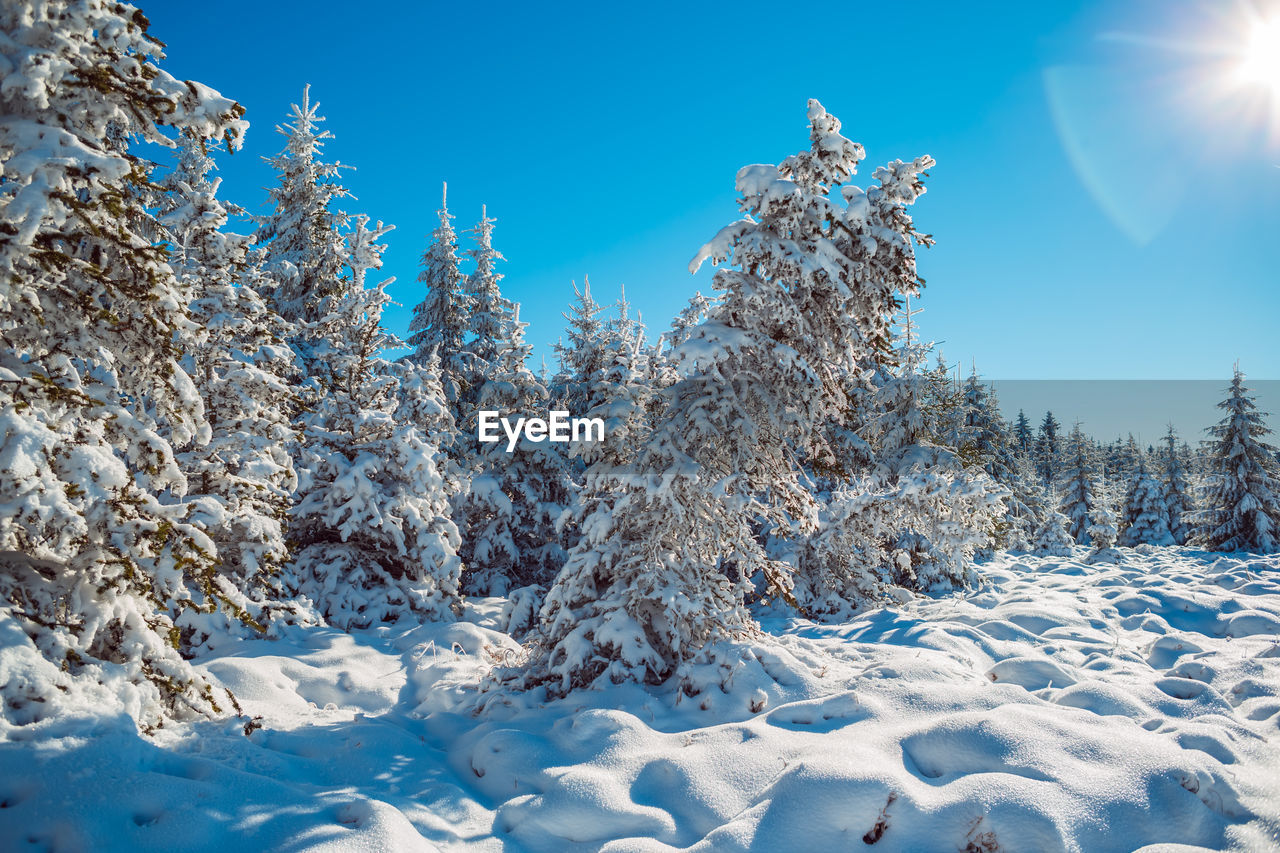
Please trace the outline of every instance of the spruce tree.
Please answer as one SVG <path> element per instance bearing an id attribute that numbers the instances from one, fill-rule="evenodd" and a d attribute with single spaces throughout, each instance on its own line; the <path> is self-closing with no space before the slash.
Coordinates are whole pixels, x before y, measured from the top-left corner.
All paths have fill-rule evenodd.
<path id="1" fill-rule="evenodd" d="M 1112 547 L 1116 544 L 1117 534 L 1115 514 L 1102 504 L 1094 508 L 1090 519 L 1089 536 L 1095 551 L 1101 551 Z"/>
<path id="2" fill-rule="evenodd" d="M 1034 436 L 1031 424 L 1024 411 L 1020 409 L 1014 425 L 1013 433 L 1014 445 L 1019 455 L 1030 458 L 1034 448 Z"/>
<path id="3" fill-rule="evenodd" d="M 545 440 L 535 441 L 526 436 L 508 453 L 505 435 L 498 442 L 479 444 L 469 492 L 461 502 L 460 516 L 466 533 L 462 555 L 468 570 L 467 589 L 486 595 L 504 594 L 520 587 L 548 585 L 566 558 L 564 540 L 556 525 L 570 500 L 572 485 L 568 462 L 557 445 Z M 501 316 L 502 332 L 493 349 L 493 360 L 481 387 L 476 406 L 481 409 L 497 411 L 508 417 L 549 417 L 549 392 L 528 369 L 526 362 L 532 348 L 524 340 L 525 323 L 519 320 L 518 304 Z"/>
<path id="4" fill-rule="evenodd" d="M 681 309 L 672 320 L 670 329 L 664 336 L 666 344 L 673 349 L 677 348 L 687 340 L 694 330 L 710 313 L 714 305 L 713 300 L 698 292 L 690 298 L 687 306 Z"/>
<path id="5" fill-rule="evenodd" d="M 1032 460 L 1020 454 L 1014 457 L 1015 481 L 1010 487 L 1013 493 L 1007 500 L 1008 509 L 1004 520 L 1005 524 L 1002 534 L 1003 545 L 1010 550 L 1023 551 L 1030 550 L 1035 534 L 1046 514 L 1051 508 L 1044 501 L 1043 486 L 1034 470 Z"/>
<path id="6" fill-rule="evenodd" d="M 1167 512 L 1163 498 L 1163 489 L 1159 479 L 1149 472 L 1145 458 L 1139 450 L 1137 470 L 1124 501 L 1121 520 L 1119 545 L 1132 547 L 1141 544 L 1166 545 L 1174 543 L 1167 524 Z"/>
<path id="7" fill-rule="evenodd" d="M 398 618 L 412 611 L 420 618 L 451 618 L 459 605 L 458 532 L 449 517 L 449 498 L 458 481 L 442 464 L 430 434 L 441 434 L 440 421 L 452 425 L 452 414 L 416 423 L 406 418 L 436 412 L 435 387 L 407 365 L 390 365 L 381 352 L 402 345 L 380 326 L 387 282 L 366 288 L 367 273 L 382 266 L 383 236 L 391 226 L 370 225 L 367 216 L 350 217 L 331 208 L 336 199 L 350 195 L 334 182 L 340 167 L 320 161 L 321 145 L 331 134 L 315 129 L 321 120 L 306 91 L 302 105 L 292 105 L 293 123 L 278 129 L 288 138 L 284 152 L 273 160 L 281 181 L 270 193 L 276 207 L 259 228 L 259 238 L 267 241 L 268 270 L 281 279 L 272 299 L 296 330 L 291 341 L 303 364 L 308 385 L 299 422 L 297 502 L 291 511 L 290 537 L 296 547 L 281 582 L 284 592 L 312 604 L 316 615 L 345 628 Z"/>
<path id="8" fill-rule="evenodd" d="M 717 271 L 714 284 L 724 297 L 680 349 L 686 372 L 667 392 L 664 417 L 627 465 L 604 474 L 596 492 L 609 495 L 587 518 L 582 537 L 546 598 L 535 652 L 520 677 L 560 693 L 599 680 L 661 681 L 681 671 L 681 665 L 715 641 L 754 636 L 758 631 L 743 602 L 754 581 L 767 596 L 790 596 L 788 570 L 767 557 L 755 535 L 757 522 L 778 527 L 816 514 L 812 497 L 800 483 L 788 447 L 806 445 L 836 412 L 838 378 L 870 351 L 886 346 L 897 292 L 918 292 L 913 243 L 928 240 L 916 231 L 905 209 L 924 191 L 920 175 L 933 161 L 926 157 L 877 169 L 878 185 L 865 190 L 842 186 L 843 206 L 828 195 L 852 176 L 863 149 L 839 135 L 839 122 L 813 100 L 809 107 L 812 148 L 777 165 L 747 165 L 736 177 L 745 218 L 723 229 L 691 262 L 691 271 L 707 260 L 735 262 Z"/>
<path id="9" fill-rule="evenodd" d="M 1086 558 L 1086 562 L 1092 563 L 1114 561 L 1118 555 L 1113 549 L 1117 538 L 1116 519 L 1114 514 L 1106 507 L 1100 504 L 1094 508 L 1090 521 L 1088 534 L 1092 549 Z"/>
<path id="10" fill-rule="evenodd" d="M 982 385 L 975 367 L 963 386 L 962 397 L 963 416 L 962 431 L 962 449 L 968 463 L 979 465 L 995 481 L 1009 486 L 1014 479 L 1012 441 L 1006 421 L 1001 417 L 994 389 Z"/>
<path id="11" fill-rule="evenodd" d="M 971 564 L 975 551 L 990 544 L 1005 507 L 1001 499 L 1009 492 L 993 481 L 977 463 L 966 468 L 959 452 L 937 441 L 929 429 L 923 402 L 930 394 L 931 379 L 922 369 L 929 347 L 911 339 L 909 316 L 905 324 L 905 339 L 896 354 L 897 366 L 886 372 L 874 394 L 875 419 L 867 426 L 876 458 L 868 476 L 852 491 L 855 504 L 865 502 L 862 492 L 876 492 L 892 506 L 887 513 L 876 514 L 860 511 L 850 519 L 862 518 L 893 531 L 882 563 L 885 579 L 904 587 L 925 591 L 971 584 L 976 578 Z M 828 559 L 840 561 L 839 555 L 825 554 Z"/>
<path id="12" fill-rule="evenodd" d="M 504 276 L 497 269 L 497 263 L 506 260 L 493 245 L 492 237 L 496 220 L 487 215 L 487 206 L 482 206 L 482 216 L 476 226 L 468 231 L 474 237 L 474 247 L 466 252 L 474 264 L 473 272 L 465 279 L 465 294 L 470 307 L 466 328 L 471 339 L 470 343 L 465 345 L 478 363 L 477 370 L 483 373 L 498 360 L 500 351 L 512 336 L 509 326 L 514 310 L 513 304 L 502 295 L 500 284 Z"/>
<path id="13" fill-rule="evenodd" d="M 562 340 L 554 348 L 561 366 L 554 380 L 557 391 L 557 401 L 567 410 L 574 413 L 584 412 L 594 406 L 593 393 L 603 378 L 608 362 L 605 321 L 600 316 L 605 309 L 592 296 L 589 279 L 585 279 L 581 290 L 574 284 L 575 301 L 565 315 L 567 342 Z"/>
<path id="14" fill-rule="evenodd" d="M 293 343 L 310 372 L 312 338 L 319 334 L 310 325 L 322 317 L 324 301 L 339 294 L 346 252 L 343 235 L 348 217 L 334 206 L 335 200 L 351 197 L 349 191 L 338 182 L 342 171 L 351 167 L 322 160 L 323 146 L 333 134 L 318 127 L 326 120 L 318 114 L 319 102 L 311 103 L 309 85 L 305 87 L 301 104 L 291 104 L 292 122 L 277 126 L 276 131 L 287 138 L 282 152 L 265 160 L 277 172 L 277 183 L 268 190 L 273 211 L 261 218 L 255 240 L 266 248 L 266 269 L 278 284 L 266 294 L 273 308 L 293 327 Z"/>
<path id="15" fill-rule="evenodd" d="M 1169 424 L 1165 439 L 1165 448 L 1162 454 L 1163 468 L 1163 497 L 1166 513 L 1166 519 L 1175 544 L 1182 545 L 1186 544 L 1191 532 L 1190 518 L 1191 512 L 1191 489 L 1187 480 L 1186 465 L 1177 445 L 1177 436 L 1172 424 Z"/>
<path id="16" fill-rule="evenodd" d="M 1051 488 L 1059 475 L 1061 449 L 1059 437 L 1060 425 L 1050 410 L 1046 415 L 1040 426 L 1033 452 L 1036 471 L 1043 483 Z"/>
<path id="17" fill-rule="evenodd" d="M 1207 429 L 1211 438 L 1201 443 L 1208 455 L 1208 471 L 1200 495 L 1201 510 L 1194 514 L 1195 544 L 1208 550 L 1271 552 L 1280 548 L 1280 477 L 1277 473 L 1276 448 L 1263 440 L 1271 433 L 1244 383 L 1244 376 L 1237 367 L 1226 399 L 1217 406 L 1226 412 L 1221 422 Z"/>
<path id="18" fill-rule="evenodd" d="M 414 309 L 409 327 L 410 335 L 408 342 L 414 349 L 410 358 L 420 364 L 426 363 L 434 352 L 439 361 L 443 386 L 456 420 L 460 420 L 459 402 L 472 392 L 472 371 L 465 343 L 472 303 L 472 299 L 465 290 L 466 276 L 461 272 L 456 233 L 452 225 L 453 216 L 447 209 L 447 185 L 445 185 L 438 215 L 439 223 L 421 260 L 422 270 L 417 280 L 426 290 L 422 300 Z"/>
<path id="19" fill-rule="evenodd" d="M 1038 556 L 1072 556 L 1074 541 L 1068 531 L 1068 519 L 1060 512 L 1049 508 L 1032 537 L 1031 551 Z"/>
<path id="20" fill-rule="evenodd" d="M 289 450 L 296 436 L 291 420 L 299 371 L 294 354 L 284 343 L 290 328 L 257 294 L 266 280 L 249 238 L 224 231 L 229 213 L 240 210 L 217 199 L 218 180 L 212 177 L 211 146 L 187 135 L 181 140 L 176 167 L 158 184 L 165 190 L 159 220 L 171 248 L 172 265 L 193 296 L 190 308 L 195 325 L 182 365 L 195 381 L 211 430 L 208 442 L 192 442 L 176 457 L 190 485 L 185 500 L 194 507 L 193 520 L 210 536 L 216 548 L 218 589 L 233 617 L 230 624 L 262 628 L 271 611 L 283 606 L 276 574 L 289 556 L 284 523 L 298 479 Z M 191 610 L 179 623 L 193 644 L 217 631 L 217 616 Z"/>
<path id="21" fill-rule="evenodd" d="M 298 502 L 292 513 L 292 537 L 298 545 L 285 583 L 292 594 L 312 600 L 326 621 L 347 629 L 410 616 L 420 619 L 452 619 L 460 608 L 458 532 L 450 517 L 449 481 L 439 466 L 439 452 L 422 428 L 423 410 L 443 411 L 442 389 L 414 375 L 418 395 L 402 395 L 405 374 L 417 371 L 416 365 L 390 364 L 380 354 L 402 344 L 380 326 L 388 281 L 366 288 L 366 273 L 381 266 L 381 236 L 391 229 L 378 223 L 372 228 L 361 214 L 346 240 L 346 269 L 334 293 L 321 303 L 315 345 L 317 379 L 324 392 L 316 406 L 303 418 Z"/>
<path id="22" fill-rule="evenodd" d="M 116 3 L 13 0 L 0 5 L 0 66 L 6 70 L 0 93 L 0 165 L 0 455 L 7 473 L 0 481 L 0 600 L 58 672 L 58 684 L 13 677 L 0 686 L 4 715 L 27 722 L 55 712 L 74 683 L 112 682 L 144 726 L 171 715 L 216 713 L 220 706 L 209 684 L 180 658 L 184 640 L 175 623 L 188 609 L 208 610 L 219 603 L 212 541 L 187 518 L 186 483 L 172 446 L 208 441 L 209 429 L 194 383 L 180 365 L 181 347 L 194 331 L 187 309 L 189 287 L 173 273 L 149 199 L 152 164 L 141 155 L 144 143 L 171 148 L 178 133 L 240 145 L 242 108 L 201 84 L 176 80 L 157 66 L 163 55 L 140 12 Z"/>
<path id="23" fill-rule="evenodd" d="M 1095 481 L 1096 469 L 1092 462 L 1089 443 L 1081 428 L 1080 423 L 1076 421 L 1068 438 L 1064 453 L 1062 477 L 1063 484 L 1060 510 L 1068 519 L 1068 533 L 1079 545 L 1091 545 L 1090 530 L 1097 504 L 1095 492 Z"/>

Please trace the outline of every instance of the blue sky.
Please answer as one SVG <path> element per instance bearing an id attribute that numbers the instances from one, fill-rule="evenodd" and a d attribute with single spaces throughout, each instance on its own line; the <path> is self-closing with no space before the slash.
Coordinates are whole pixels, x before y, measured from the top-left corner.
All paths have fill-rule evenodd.
<path id="1" fill-rule="evenodd" d="M 396 278 L 387 326 L 404 335 L 411 307 L 422 298 L 415 278 L 445 180 L 459 229 L 472 226 L 484 202 L 498 220 L 494 243 L 507 256 L 505 290 L 520 303 L 539 357 L 559 335 L 572 284 L 589 275 L 598 300 L 612 301 L 621 283 L 655 336 L 695 290 L 711 291 L 711 269 L 690 277 L 685 266 L 703 241 L 737 216 L 732 178 L 742 164 L 778 161 L 806 144 L 805 99 L 819 98 L 868 151 L 860 182 L 882 161 L 928 153 L 938 161 L 915 217 L 939 242 L 921 255 L 923 329 L 949 357 L 995 378 L 1145 378 L 1228 379 L 1235 359 L 1252 378 L 1280 378 L 1280 237 L 1280 147 L 1265 90 L 1227 87 L 1229 52 L 1243 42 L 1251 6 L 1181 2 L 821 4 L 813 12 L 798 4 L 521 4 L 192 2 L 161 0 L 140 4 L 168 49 L 167 71 L 208 84 L 245 105 L 251 126 L 243 152 L 222 160 L 223 195 L 257 211 L 273 175 L 259 158 L 282 147 L 274 129 L 309 82 L 334 135 L 327 155 L 358 168 L 345 181 L 359 199 L 347 208 L 394 224 L 384 271 Z"/>

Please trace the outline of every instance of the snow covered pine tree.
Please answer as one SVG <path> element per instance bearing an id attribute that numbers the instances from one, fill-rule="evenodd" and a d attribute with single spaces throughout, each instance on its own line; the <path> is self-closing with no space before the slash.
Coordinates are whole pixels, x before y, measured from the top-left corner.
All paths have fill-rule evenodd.
<path id="1" fill-rule="evenodd" d="M 1039 430 L 1033 450 L 1033 458 L 1036 470 L 1043 483 L 1052 488 L 1059 474 L 1061 450 L 1059 435 L 1060 425 L 1051 411 L 1046 413 Z"/>
<path id="2" fill-rule="evenodd" d="M 461 436 L 458 441 L 473 469 L 469 492 L 461 501 L 460 519 L 465 532 L 462 556 L 467 567 L 468 589 L 481 594 L 504 594 L 516 588 L 548 584 L 565 559 L 555 524 L 568 500 L 570 485 L 567 460 L 556 443 L 523 440 L 513 453 L 502 442 L 480 443 L 476 441 L 480 409 L 528 417 L 548 417 L 548 391 L 525 366 L 532 347 L 526 344 L 518 306 L 502 296 L 496 262 L 505 259 L 491 246 L 494 221 L 483 208 L 481 222 L 472 230 L 477 242 L 470 254 L 476 267 L 467 280 L 466 294 L 472 307 L 468 319 L 468 374 L 464 387 L 469 391 L 459 403 Z"/>
<path id="3" fill-rule="evenodd" d="M 460 427 L 465 417 L 460 410 L 460 400 L 471 391 L 469 385 L 470 369 L 464 345 L 472 301 L 464 289 L 466 278 L 459 268 L 457 236 L 452 224 L 453 215 L 447 210 L 447 184 L 442 188 L 442 202 L 438 213 L 439 223 L 421 260 L 422 268 L 418 280 L 426 289 L 423 299 L 414 309 L 409 328 L 410 334 L 408 344 L 415 348 L 410 358 L 420 364 L 426 364 L 433 352 L 439 361 L 443 387 L 455 421 Z"/>
<path id="4" fill-rule="evenodd" d="M 186 643 L 197 646 L 226 631 L 243 635 L 246 627 L 261 631 L 273 610 L 292 608 L 279 588 L 278 569 L 288 558 L 284 524 L 298 482 L 289 449 L 297 438 L 291 420 L 297 401 L 292 388 L 300 376 L 296 357 L 284 343 L 289 327 L 260 297 L 256 286 L 269 285 L 250 250 L 250 238 L 222 231 L 231 209 L 216 197 L 219 180 L 212 178 L 211 146 L 184 134 L 175 168 L 158 184 L 165 190 L 160 221 L 171 247 L 171 264 L 193 295 L 191 310 L 194 326 L 182 364 L 196 382 L 212 432 L 208 442 L 183 448 L 177 459 L 190 485 L 186 501 L 193 504 L 192 520 L 212 538 L 217 550 L 217 572 L 214 582 L 225 605 L 214 613 L 190 609 L 178 621 Z"/>
<path id="5" fill-rule="evenodd" d="M 1177 446 L 1177 435 L 1171 423 L 1164 438 L 1166 447 L 1162 455 L 1163 493 L 1167 522 L 1175 544 L 1185 545 L 1191 533 L 1190 519 L 1192 512 L 1192 490 L 1188 482 L 1186 466 Z"/>
<path id="6" fill-rule="evenodd" d="M 1068 533 L 1079 545 L 1091 545 L 1090 529 L 1093 521 L 1095 507 L 1098 503 L 1095 492 L 1096 469 L 1091 459 L 1091 446 L 1081 427 L 1078 421 L 1072 427 L 1063 456 L 1063 492 L 1059 509 L 1068 519 Z"/>
<path id="7" fill-rule="evenodd" d="M 1148 471 L 1144 454 L 1139 453 L 1138 467 L 1125 499 L 1122 516 L 1118 544 L 1131 547 L 1141 544 L 1166 545 L 1173 544 L 1173 539 L 1168 527 L 1163 488 L 1157 477 Z"/>
<path id="8" fill-rule="evenodd" d="M 738 172 L 736 184 L 747 217 L 724 228 L 691 262 L 690 269 L 733 257 L 736 267 L 718 270 L 714 283 L 723 296 L 680 348 L 683 376 L 667 393 L 666 413 L 630 463 L 607 473 L 611 492 L 584 521 L 583 535 L 548 594 L 529 662 L 506 677 L 559 694 L 597 680 L 657 682 L 686 673 L 682 665 L 717 641 L 754 636 L 759 632 L 743 603 L 754 579 L 768 596 L 791 596 L 789 570 L 766 556 L 754 533 L 757 521 L 783 527 L 796 518 L 813 525 L 814 499 L 800 483 L 790 448 L 808 446 L 821 435 L 820 425 L 837 416 L 841 379 L 872 346 L 887 344 L 890 317 L 869 306 L 892 306 L 891 293 L 918 291 L 913 242 L 929 239 L 915 231 L 906 209 L 924 190 L 919 176 L 934 162 L 928 156 L 878 169 L 879 186 L 866 191 L 845 184 L 863 156 L 863 149 L 839 134 L 839 122 L 816 101 L 808 102 L 812 148 L 774 165 L 749 165 Z M 839 186 L 847 205 L 835 204 L 827 194 Z"/>
<path id="9" fill-rule="evenodd" d="M 298 328 L 293 341 L 306 371 L 313 401 L 300 420 L 297 503 L 292 512 L 291 539 L 296 543 L 292 561 L 282 577 L 286 591 L 313 602 L 325 620 L 344 628 L 394 620 L 412 611 L 420 618 L 452 618 L 459 605 L 459 536 L 449 514 L 450 480 L 439 470 L 438 450 L 407 414 L 440 411 L 434 400 L 416 401 L 402 394 L 405 381 L 427 396 L 437 390 L 409 365 L 390 365 L 380 353 L 401 344 L 380 326 L 388 281 L 367 289 L 366 274 L 381 267 L 382 237 L 391 227 L 369 227 L 367 216 L 350 218 L 329 208 L 334 199 L 350 195 L 333 181 L 339 168 L 318 159 L 328 132 L 317 132 L 318 104 L 311 104 L 307 91 L 301 105 L 293 105 L 293 123 L 277 129 L 288 138 L 284 151 L 270 162 L 280 171 L 280 185 L 271 191 L 276 205 L 261 227 L 272 269 L 282 278 L 273 299 Z"/>
<path id="10" fill-rule="evenodd" d="M 121 696 L 127 711 L 147 726 L 170 714 L 185 716 L 219 711 L 211 686 L 181 659 L 182 636 L 175 623 L 186 609 L 214 606 L 214 543 L 184 517 L 187 504 L 160 500 L 183 495 L 187 486 L 170 444 L 206 441 L 210 433 L 194 384 L 178 363 L 180 341 L 189 335 L 188 294 L 155 238 L 162 231 L 144 202 L 152 165 L 132 149 L 137 141 L 173 147 L 168 131 L 240 145 L 243 108 L 199 83 L 178 81 L 156 66 L 163 54 L 144 17 L 130 6 L 102 0 L 72 2 L 9 0 L 0 5 L 0 63 L 6 75 L 0 93 L 0 164 L 0 337 L 0 469 L 0 600 L 8 607 L 0 615 L 7 638 L 25 632 L 47 660 L 0 673 L 6 717 L 32 720 L 57 709 L 67 688 Z"/>
<path id="11" fill-rule="evenodd" d="M 1228 398 L 1217 405 L 1227 413 L 1219 423 L 1209 428 L 1211 439 L 1202 442 L 1209 454 L 1209 470 L 1201 495 L 1201 510 L 1193 516 L 1196 527 L 1193 543 L 1210 550 L 1272 552 L 1280 548 L 1280 477 L 1277 473 L 1277 449 L 1262 439 L 1271 433 L 1244 383 L 1244 375 L 1236 367 Z"/>
<path id="12" fill-rule="evenodd" d="M 1070 556 L 1075 543 L 1068 531 L 1069 519 L 1059 511 L 1049 508 L 1045 513 L 1043 519 L 1035 532 L 1031 546 L 1033 553 L 1040 556 Z M 1045 500 L 1046 504 L 1051 504 L 1047 494 Z"/>

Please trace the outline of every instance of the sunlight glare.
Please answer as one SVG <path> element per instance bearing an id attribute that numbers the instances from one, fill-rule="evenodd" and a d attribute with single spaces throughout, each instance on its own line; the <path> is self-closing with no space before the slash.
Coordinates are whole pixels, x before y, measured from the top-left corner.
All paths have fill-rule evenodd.
<path id="1" fill-rule="evenodd" d="M 1256 22 L 1253 27 L 1248 46 L 1238 72 L 1241 83 L 1260 84 L 1269 87 L 1273 94 L 1280 95 L 1280 17 L 1270 20 Z"/>

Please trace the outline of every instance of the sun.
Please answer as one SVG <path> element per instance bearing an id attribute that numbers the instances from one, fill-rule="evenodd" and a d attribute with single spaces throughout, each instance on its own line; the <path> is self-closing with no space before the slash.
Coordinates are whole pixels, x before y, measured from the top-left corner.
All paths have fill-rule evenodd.
<path id="1" fill-rule="evenodd" d="M 1280 16 L 1269 20 L 1256 21 L 1253 25 L 1243 57 L 1238 69 L 1238 79 L 1242 83 L 1267 87 L 1273 95 L 1280 96 Z"/>

